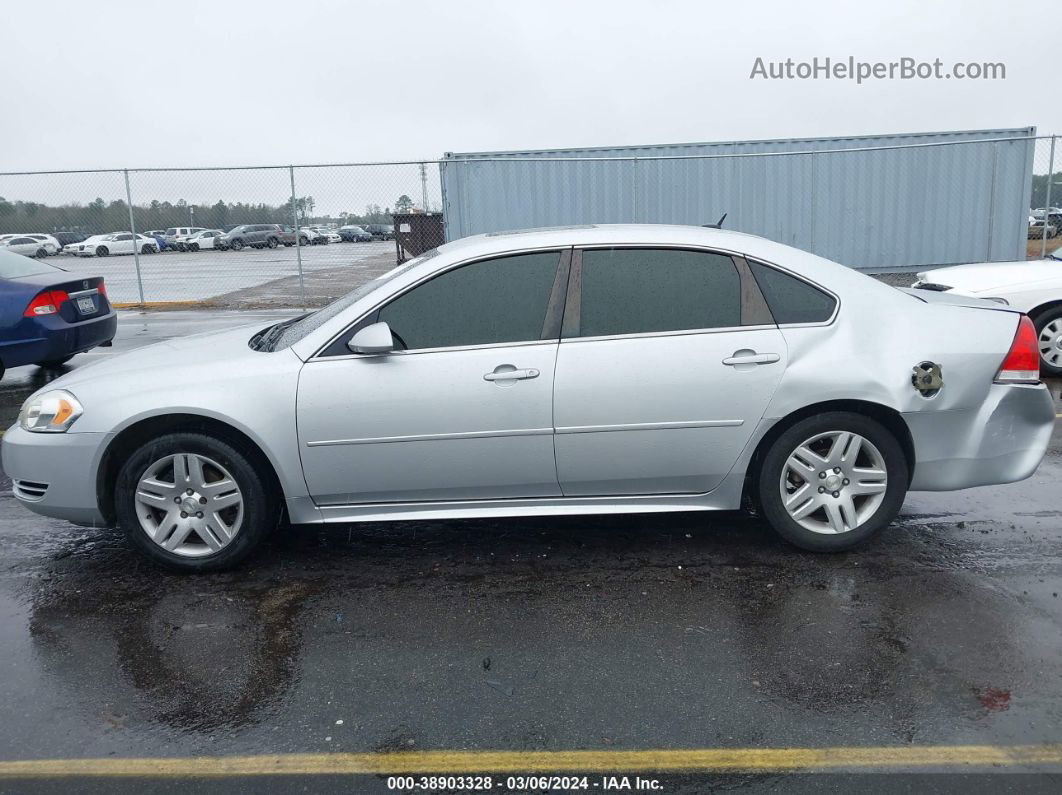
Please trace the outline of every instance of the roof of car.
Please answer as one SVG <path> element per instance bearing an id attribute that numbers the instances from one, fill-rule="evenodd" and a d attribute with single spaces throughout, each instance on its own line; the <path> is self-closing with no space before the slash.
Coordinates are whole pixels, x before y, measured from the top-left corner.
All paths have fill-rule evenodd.
<path id="1" fill-rule="evenodd" d="M 463 238 L 441 245 L 438 250 L 445 260 L 468 259 L 480 256 L 536 248 L 596 245 L 615 246 L 631 245 L 692 246 L 717 249 L 723 252 L 736 253 L 790 269 L 815 281 L 854 284 L 868 281 L 864 275 L 853 269 L 801 249 L 751 234 L 732 230 L 690 225 L 650 224 L 588 224 L 584 225 L 550 227 L 484 234 Z M 424 265 L 425 269 L 435 269 L 445 263 L 428 261 Z"/>

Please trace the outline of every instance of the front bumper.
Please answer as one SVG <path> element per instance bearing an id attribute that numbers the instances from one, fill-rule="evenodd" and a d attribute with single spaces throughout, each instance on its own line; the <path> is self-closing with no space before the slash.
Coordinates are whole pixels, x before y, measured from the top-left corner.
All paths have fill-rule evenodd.
<path id="1" fill-rule="evenodd" d="M 112 434 L 71 432 L 59 434 L 33 433 L 24 430 L 16 424 L 7 430 L 0 445 L 0 456 L 4 472 L 13 480 L 14 494 L 20 503 L 33 512 L 87 526 L 105 525 L 106 521 L 99 509 L 96 491 L 96 477 L 99 461 Z"/>
<path id="2" fill-rule="evenodd" d="M 1045 385 L 1011 385 L 993 384 L 984 402 L 978 407 L 966 410 L 913 412 L 903 414 L 914 442 L 916 464 L 910 490 L 915 491 L 943 491 L 1019 481 L 1031 476 L 1044 456 L 1054 428 L 1056 408 Z"/>

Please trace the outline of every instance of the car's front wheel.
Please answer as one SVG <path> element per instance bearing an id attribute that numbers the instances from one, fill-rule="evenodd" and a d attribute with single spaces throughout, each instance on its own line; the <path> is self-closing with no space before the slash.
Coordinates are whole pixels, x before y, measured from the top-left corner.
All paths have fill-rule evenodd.
<path id="1" fill-rule="evenodd" d="M 98 246 L 95 252 L 97 256 L 101 257 L 108 256 L 110 252 L 109 251 L 108 247 L 104 246 Z"/>
<path id="2" fill-rule="evenodd" d="M 230 244 L 231 249 L 235 251 L 240 251 L 244 246 L 243 240 L 238 239 L 234 239 Z"/>
<path id="3" fill-rule="evenodd" d="M 171 570 L 183 572 L 206 572 L 229 568 L 248 556 L 277 522 L 277 500 L 249 455 L 231 443 L 200 433 L 183 432 L 165 435 L 144 444 L 133 453 L 119 471 L 115 492 L 115 509 L 119 524 L 134 547 L 152 561 Z"/>
<path id="4" fill-rule="evenodd" d="M 1056 306 L 1040 313 L 1033 319 L 1037 334 L 1037 342 L 1040 354 L 1040 369 L 1043 374 L 1053 376 L 1062 376 L 1062 306 Z"/>
<path id="5" fill-rule="evenodd" d="M 794 545 L 812 551 L 840 551 L 859 545 L 874 536 L 892 521 L 900 510 L 908 486 L 908 464 L 900 444 L 889 430 L 871 418 L 851 412 L 826 412 L 794 423 L 774 440 L 763 459 L 758 474 L 758 494 L 760 507 L 773 528 Z"/>

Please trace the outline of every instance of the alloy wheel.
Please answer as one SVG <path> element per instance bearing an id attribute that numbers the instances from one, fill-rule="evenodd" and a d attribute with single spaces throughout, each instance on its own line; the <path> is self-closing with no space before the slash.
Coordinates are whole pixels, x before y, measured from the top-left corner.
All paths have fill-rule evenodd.
<path id="1" fill-rule="evenodd" d="M 854 530 L 873 516 L 884 500 L 887 488 L 887 470 L 883 456 L 874 444 L 864 437 L 848 431 L 828 431 L 807 439 L 789 455 L 782 470 L 779 485 L 782 502 L 790 517 L 805 529 L 822 534 L 839 534 Z"/>
<path id="2" fill-rule="evenodd" d="M 1047 364 L 1056 368 L 1062 367 L 1062 317 L 1058 317 L 1048 323 L 1041 329 L 1038 339 L 1038 343 L 1041 359 Z"/>
<path id="3" fill-rule="evenodd" d="M 135 507 L 141 528 L 157 546 L 182 557 L 195 558 L 216 554 L 229 545 L 240 530 L 244 515 L 244 498 L 236 481 L 222 465 L 205 456 L 190 453 L 170 455 L 156 461 L 149 466 L 138 482 L 135 497 Z"/>

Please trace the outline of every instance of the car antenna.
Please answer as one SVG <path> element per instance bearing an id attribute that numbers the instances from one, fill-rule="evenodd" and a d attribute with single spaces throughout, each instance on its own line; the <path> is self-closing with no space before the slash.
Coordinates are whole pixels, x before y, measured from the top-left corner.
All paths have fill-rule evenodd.
<path id="1" fill-rule="evenodd" d="M 724 213 L 716 223 L 712 224 L 705 224 L 701 226 L 709 228 L 721 229 L 723 222 L 729 213 Z"/>

